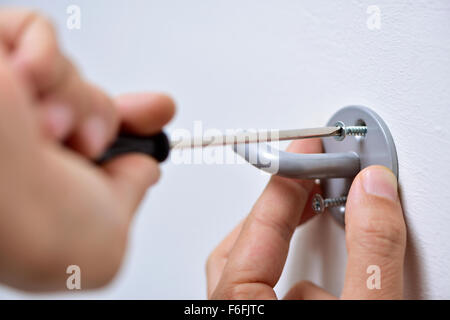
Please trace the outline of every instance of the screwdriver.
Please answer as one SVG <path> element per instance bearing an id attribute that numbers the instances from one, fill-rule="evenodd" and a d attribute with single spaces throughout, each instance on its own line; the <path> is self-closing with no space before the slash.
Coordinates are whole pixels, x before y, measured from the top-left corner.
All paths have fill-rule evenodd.
<path id="1" fill-rule="evenodd" d="M 334 127 L 327 127 L 303 129 L 283 130 L 269 130 L 253 132 L 249 131 L 243 131 L 235 134 L 206 137 L 196 137 L 185 139 L 174 140 L 170 141 L 167 135 L 163 132 L 150 136 L 140 136 L 128 134 L 121 134 L 117 139 L 101 157 L 96 162 L 101 164 L 123 154 L 136 153 L 141 153 L 152 157 L 160 163 L 164 162 L 168 157 L 172 149 L 201 148 L 215 146 L 221 146 L 241 144 L 270 142 L 292 140 L 329 137 L 333 136 L 338 139 L 345 136 L 346 130 L 351 130 L 358 127 L 345 127 L 344 123 L 339 123 Z"/>

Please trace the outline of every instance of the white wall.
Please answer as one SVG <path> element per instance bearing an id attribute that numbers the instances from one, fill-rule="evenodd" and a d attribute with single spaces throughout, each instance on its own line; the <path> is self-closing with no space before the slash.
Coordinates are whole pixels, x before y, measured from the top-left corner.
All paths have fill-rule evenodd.
<path id="1" fill-rule="evenodd" d="M 59 28 L 64 47 L 82 68 L 87 76 L 114 94 L 129 91 L 153 89 L 171 92 L 178 102 L 179 113 L 169 129 L 181 127 L 191 129 L 193 120 L 202 120 L 207 128 L 289 128 L 323 125 L 338 108 L 350 104 L 366 105 L 376 110 L 390 126 L 398 147 L 401 186 L 409 232 L 406 285 L 408 298 L 450 298 L 450 240 L 450 196 L 450 127 L 447 119 L 450 115 L 450 2 L 426 0 L 403 1 L 247 0 L 172 0 L 130 1 L 47 0 L 24 1 L 0 0 L 4 4 L 32 4 L 52 16 Z M 251 166 L 178 166 L 166 164 L 160 185 L 150 192 L 137 217 L 130 241 L 130 250 L 122 271 L 115 283 L 102 291 L 57 297 L 110 298 L 205 298 L 204 263 L 209 252 L 248 211 L 268 179 Z M 343 230 L 327 217 L 322 217 L 298 231 L 286 271 L 277 289 L 281 295 L 294 280 L 310 278 L 338 295 L 341 287 L 346 256 Z M 82 31 L 68 31 L 65 27 L 65 8 L 71 3 L 80 5 L 82 12 Z M 377 5 L 381 10 L 381 30 L 369 30 L 366 25 L 368 5 Z M 0 292 L 0 298 L 36 298 L 3 288 Z"/>

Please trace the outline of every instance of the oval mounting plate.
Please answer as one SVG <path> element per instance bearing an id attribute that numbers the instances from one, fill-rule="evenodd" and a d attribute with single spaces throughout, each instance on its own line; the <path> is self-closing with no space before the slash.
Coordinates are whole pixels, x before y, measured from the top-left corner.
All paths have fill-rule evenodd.
<path id="1" fill-rule="evenodd" d="M 334 126 L 337 122 L 341 121 L 347 126 L 366 125 L 368 129 L 366 137 L 358 137 L 348 136 L 342 141 L 337 141 L 332 138 L 323 139 L 324 153 L 351 152 L 355 152 L 359 155 L 361 162 L 361 170 L 372 165 L 382 165 L 390 169 L 398 177 L 398 159 L 395 144 L 389 129 L 385 122 L 373 111 L 367 107 L 359 106 L 349 106 L 338 111 L 329 121 L 327 126 Z M 326 179 L 321 181 L 322 188 L 324 197 L 331 198 L 347 195 L 354 179 Z M 338 207 L 326 209 L 341 225 L 345 225 L 345 209 Z"/>

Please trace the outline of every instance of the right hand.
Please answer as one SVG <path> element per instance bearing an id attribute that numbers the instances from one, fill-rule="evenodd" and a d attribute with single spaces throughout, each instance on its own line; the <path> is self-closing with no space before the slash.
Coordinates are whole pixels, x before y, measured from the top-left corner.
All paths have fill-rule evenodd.
<path id="1" fill-rule="evenodd" d="M 135 211 L 150 185 L 155 184 L 159 176 L 159 169 L 156 161 L 144 155 L 132 154 L 119 157 L 100 167 L 94 165 L 92 160 L 101 155 L 121 130 L 144 135 L 156 134 L 174 115 L 174 102 L 166 96 L 159 94 L 142 94 L 126 95 L 114 100 L 97 88 L 84 80 L 69 60 L 60 52 L 53 27 L 45 18 L 33 12 L 20 9 L 2 9 L 0 13 L 0 143 L 2 147 L 0 161 L 0 282 L 25 290 L 52 290 L 65 288 L 68 265 L 77 265 L 81 268 L 82 288 L 95 288 L 108 283 L 117 272 L 125 251 L 129 226 Z"/>

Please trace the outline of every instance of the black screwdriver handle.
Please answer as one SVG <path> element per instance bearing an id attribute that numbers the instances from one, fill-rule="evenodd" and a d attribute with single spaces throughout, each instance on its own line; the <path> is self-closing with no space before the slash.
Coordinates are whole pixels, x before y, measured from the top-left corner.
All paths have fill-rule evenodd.
<path id="1" fill-rule="evenodd" d="M 163 132 L 152 136 L 138 136 L 127 134 L 121 134 L 113 144 L 97 161 L 97 163 L 101 164 L 117 156 L 129 153 L 142 153 L 150 156 L 157 160 L 160 163 L 164 162 L 168 157 L 170 152 L 170 144 L 167 135 Z"/>

